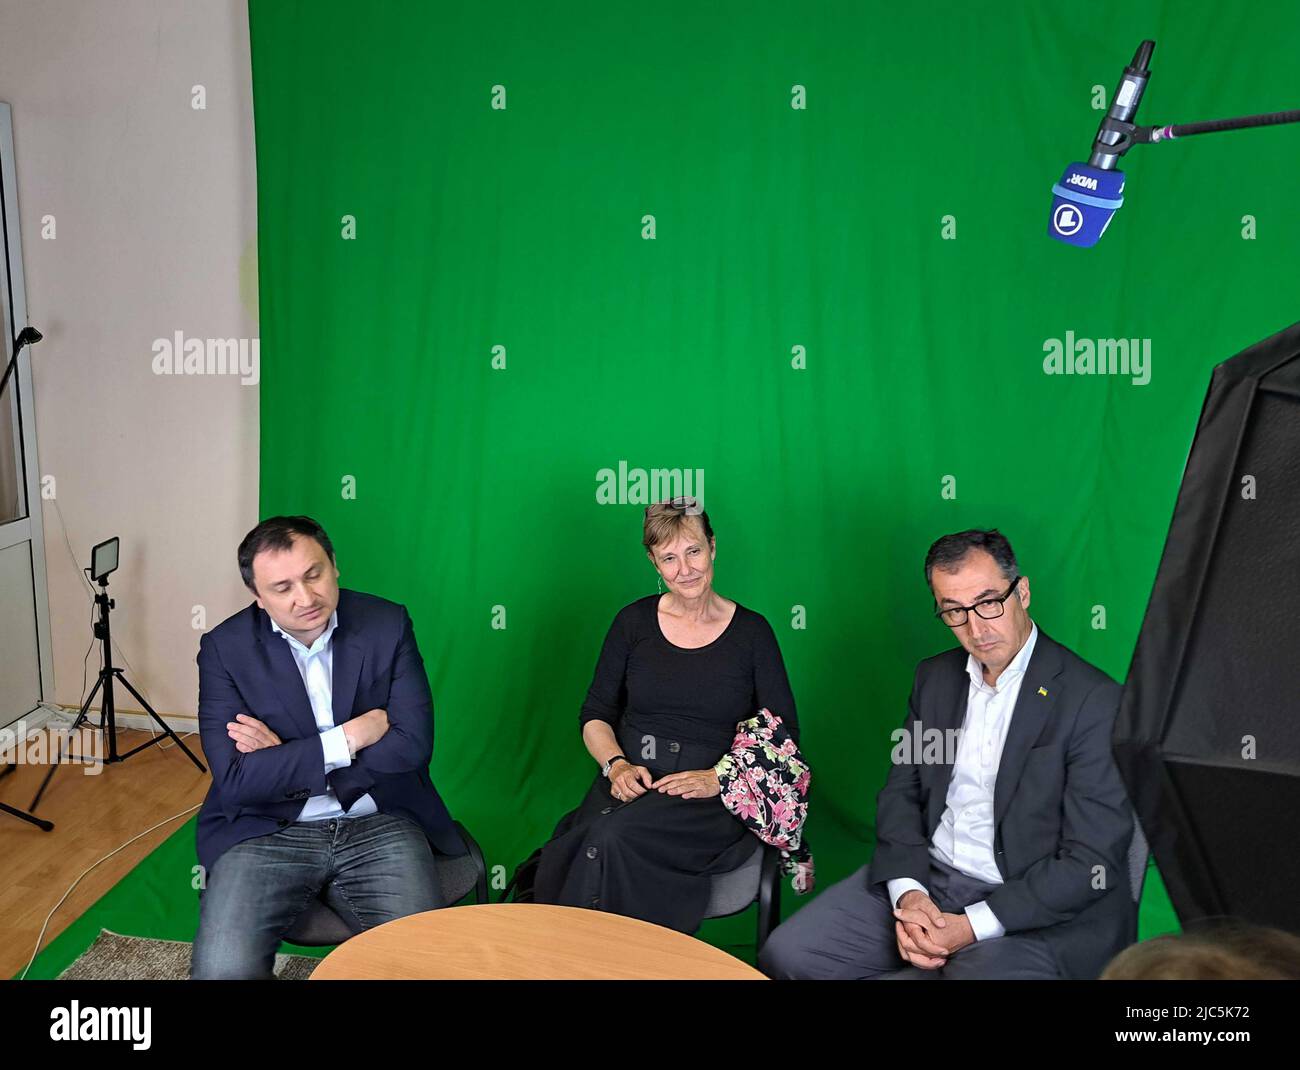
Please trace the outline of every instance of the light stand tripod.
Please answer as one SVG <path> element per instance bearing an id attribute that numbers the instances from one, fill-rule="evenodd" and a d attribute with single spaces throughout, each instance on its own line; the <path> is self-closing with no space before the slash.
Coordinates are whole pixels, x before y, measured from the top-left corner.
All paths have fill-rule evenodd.
<path id="1" fill-rule="evenodd" d="M 115 602 L 107 596 L 107 574 L 97 578 L 101 589 L 94 599 L 99 609 L 99 618 L 94 624 L 94 634 L 101 642 L 103 648 L 102 663 L 97 682 L 82 706 L 69 732 L 76 732 L 88 718 L 88 711 L 96 695 L 102 687 L 101 721 L 98 728 L 105 733 L 107 746 L 106 764 L 121 762 L 141 751 L 170 737 L 201 772 L 207 772 L 206 768 L 126 678 L 122 669 L 112 664 L 111 636 L 109 621 L 110 610 L 115 607 Z M 163 735 L 155 736 L 122 755 L 117 753 L 115 716 L 114 677 L 135 697 L 142 707 L 163 730 Z M 62 755 L 62 741 L 60 740 L 59 755 L 47 774 L 29 808 L 34 811 L 61 761 Z"/>

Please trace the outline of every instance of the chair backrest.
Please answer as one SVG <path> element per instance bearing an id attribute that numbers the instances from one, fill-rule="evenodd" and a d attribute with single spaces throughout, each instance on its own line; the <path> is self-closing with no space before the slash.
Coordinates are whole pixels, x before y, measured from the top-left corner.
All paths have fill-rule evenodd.
<path id="1" fill-rule="evenodd" d="M 445 905 L 450 906 L 457 903 L 474 888 L 478 877 L 477 865 L 472 855 L 468 853 L 460 856 L 451 856 L 437 855 L 435 871 L 437 875 Z"/>

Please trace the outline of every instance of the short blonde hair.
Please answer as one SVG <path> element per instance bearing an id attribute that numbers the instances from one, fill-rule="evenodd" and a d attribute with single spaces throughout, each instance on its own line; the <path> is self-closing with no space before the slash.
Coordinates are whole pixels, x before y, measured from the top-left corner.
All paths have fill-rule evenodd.
<path id="1" fill-rule="evenodd" d="M 707 541 L 712 542 L 714 535 L 708 515 L 694 497 L 679 497 L 652 504 L 646 508 L 643 529 L 643 546 L 653 557 L 653 548 L 663 543 L 672 541 L 685 531 L 690 520 L 697 518 Z"/>

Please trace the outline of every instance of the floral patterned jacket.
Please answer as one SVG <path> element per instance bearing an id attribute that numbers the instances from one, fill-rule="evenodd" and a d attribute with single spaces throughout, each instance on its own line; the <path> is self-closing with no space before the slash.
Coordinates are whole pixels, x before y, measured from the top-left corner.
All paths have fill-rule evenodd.
<path id="1" fill-rule="evenodd" d="M 802 839 L 802 828 L 807 816 L 811 773 L 794 740 L 780 718 L 763 707 L 755 717 L 739 722 L 731 750 L 713 767 L 722 787 L 721 799 L 724 806 L 763 841 L 781 850 L 783 872 L 792 877 L 792 888 L 801 895 L 813 889 L 815 877 L 812 854 Z"/>

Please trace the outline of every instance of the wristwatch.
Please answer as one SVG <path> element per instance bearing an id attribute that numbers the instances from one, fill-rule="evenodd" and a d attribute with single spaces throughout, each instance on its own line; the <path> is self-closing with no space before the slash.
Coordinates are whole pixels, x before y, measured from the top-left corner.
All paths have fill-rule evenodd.
<path id="1" fill-rule="evenodd" d="M 620 760 L 631 763 L 623 754 L 616 754 L 609 759 L 603 766 L 601 772 L 603 777 L 608 779 L 614 763 Z"/>

